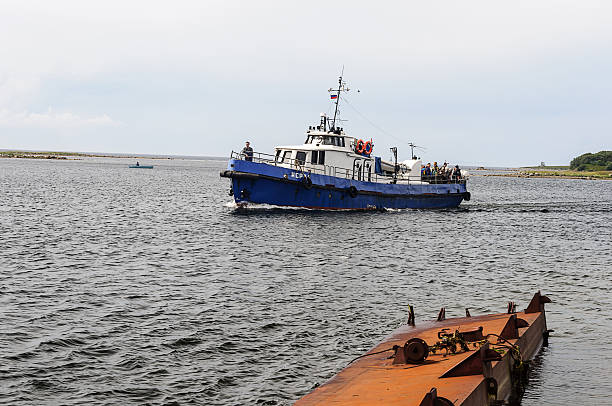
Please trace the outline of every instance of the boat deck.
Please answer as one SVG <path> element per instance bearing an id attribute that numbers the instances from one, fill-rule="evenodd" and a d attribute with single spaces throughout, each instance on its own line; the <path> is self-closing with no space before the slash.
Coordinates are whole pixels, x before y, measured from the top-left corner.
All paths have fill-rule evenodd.
<path id="1" fill-rule="evenodd" d="M 297 402 L 296 406 L 317 405 L 440 405 L 489 405 L 493 399 L 501 400 L 509 397 L 516 382 L 516 364 L 508 347 L 517 346 L 522 360 L 529 360 L 536 354 L 547 336 L 546 322 L 543 304 L 549 299 L 537 293 L 526 312 L 493 314 L 480 316 L 445 319 L 443 310 L 438 321 L 420 323 L 416 326 L 407 325 L 395 331 L 386 339 L 363 356 L 352 363 L 330 380 Z M 408 364 L 401 355 L 407 340 L 418 337 L 431 346 L 440 341 L 438 333 L 468 332 L 477 338 L 480 327 L 482 335 L 479 340 L 467 340 L 470 351 L 447 355 L 445 350 L 430 353 L 422 363 Z M 503 341 L 496 336 L 507 337 Z"/>

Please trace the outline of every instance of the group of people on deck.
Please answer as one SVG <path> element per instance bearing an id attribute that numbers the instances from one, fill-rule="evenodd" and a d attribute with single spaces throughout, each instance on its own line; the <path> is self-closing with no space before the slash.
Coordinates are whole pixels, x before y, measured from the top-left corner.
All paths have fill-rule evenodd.
<path id="1" fill-rule="evenodd" d="M 454 180 L 461 180 L 461 172 L 458 165 L 453 168 L 450 167 L 447 162 L 444 162 L 442 166 L 439 167 L 437 162 L 434 160 L 433 166 L 429 163 L 422 165 L 421 170 L 421 176 L 423 180 L 437 180 L 441 181 Z"/>

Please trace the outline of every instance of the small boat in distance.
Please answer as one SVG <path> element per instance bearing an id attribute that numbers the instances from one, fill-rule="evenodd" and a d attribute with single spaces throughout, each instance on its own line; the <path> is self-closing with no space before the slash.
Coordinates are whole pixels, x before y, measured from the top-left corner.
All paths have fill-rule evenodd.
<path id="1" fill-rule="evenodd" d="M 129 168 L 147 169 L 153 169 L 154 166 L 150 165 L 140 165 L 138 161 L 136 164 L 137 165 L 130 165 Z"/>

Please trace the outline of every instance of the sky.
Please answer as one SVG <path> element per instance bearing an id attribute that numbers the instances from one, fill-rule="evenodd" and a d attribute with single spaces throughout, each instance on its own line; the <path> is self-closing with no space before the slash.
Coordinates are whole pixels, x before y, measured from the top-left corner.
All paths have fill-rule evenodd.
<path id="1" fill-rule="evenodd" d="M 581 153 L 612 149 L 612 2 L 606 1 L 402 1 L 193 1 L 56 1 L 0 0 L 0 149 L 227 156 L 249 140 L 256 151 L 271 152 L 276 145 L 302 144 L 307 126 L 317 124 L 320 113 L 334 111 L 327 89 L 336 85 L 341 69 L 350 89 L 339 105 L 344 128 L 350 136 L 374 140 L 374 154 L 389 159 L 389 147 L 398 146 L 400 159 L 410 158 L 409 141 L 422 147 L 415 152 L 426 161 L 445 161 L 467 165 L 506 166 L 566 164 Z"/>

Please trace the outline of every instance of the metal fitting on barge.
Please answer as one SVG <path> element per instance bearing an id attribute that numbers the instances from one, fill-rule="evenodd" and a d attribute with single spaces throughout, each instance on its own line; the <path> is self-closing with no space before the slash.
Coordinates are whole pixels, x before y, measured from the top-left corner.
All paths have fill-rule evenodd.
<path id="1" fill-rule="evenodd" d="M 471 316 L 467 308 L 466 317 L 446 319 L 445 308 L 440 310 L 437 320 L 415 324 L 414 309 L 410 307 L 407 325 L 398 329 L 382 342 L 365 354 L 356 359 L 329 381 L 295 403 L 296 406 L 317 405 L 390 405 L 443 406 L 447 405 L 480 406 L 500 405 L 521 395 L 526 381 L 529 363 L 542 346 L 548 345 L 548 334 L 544 306 L 551 301 L 538 291 L 523 312 L 516 312 L 516 305 L 509 301 L 506 313 L 477 316 Z"/>

